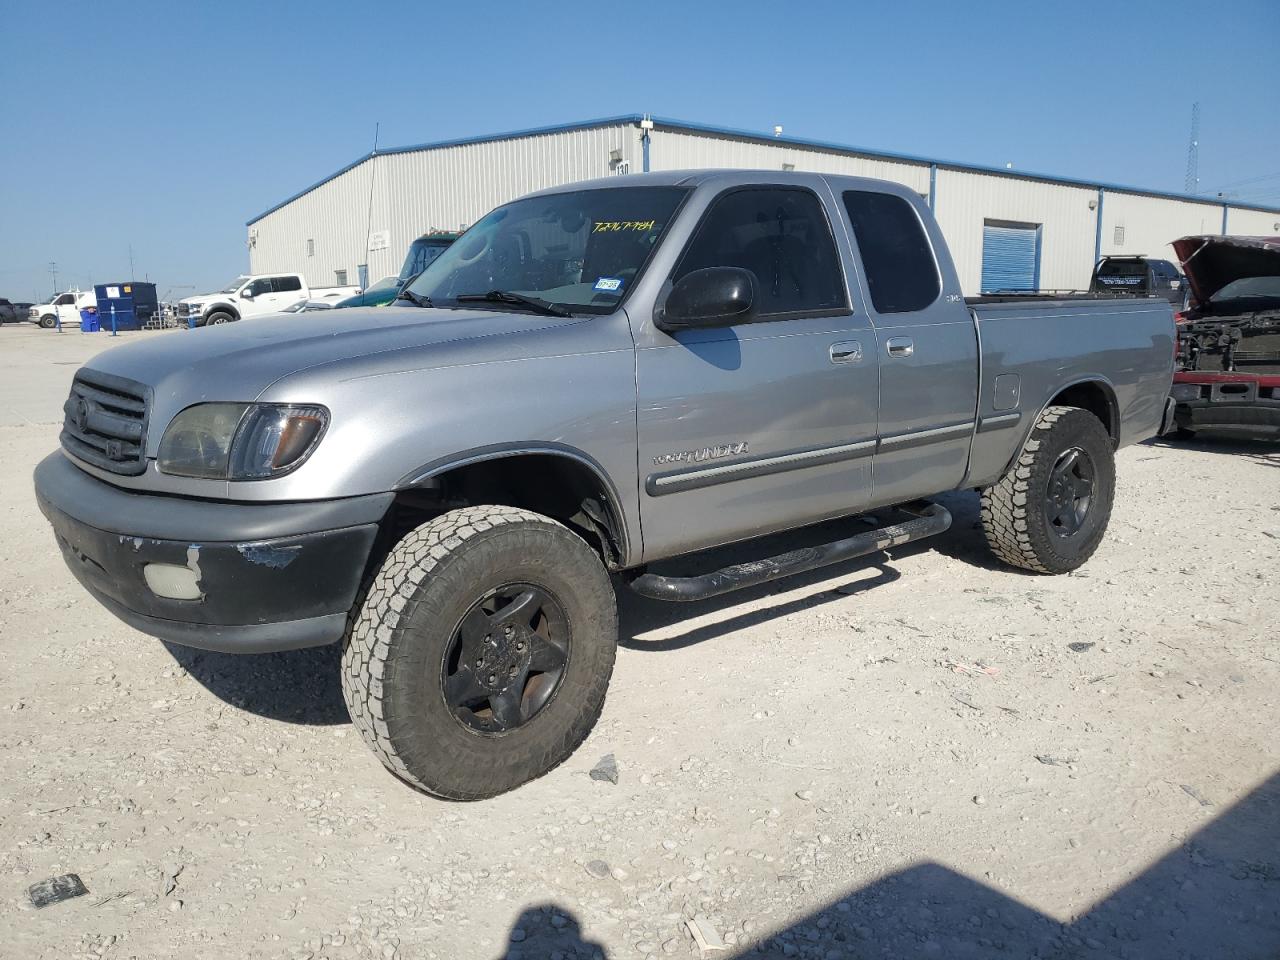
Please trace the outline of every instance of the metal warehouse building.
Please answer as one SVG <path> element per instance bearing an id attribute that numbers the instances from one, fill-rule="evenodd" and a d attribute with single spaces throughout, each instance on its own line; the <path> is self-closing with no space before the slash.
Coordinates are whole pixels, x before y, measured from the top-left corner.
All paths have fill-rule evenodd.
<path id="1" fill-rule="evenodd" d="M 966 294 L 993 289 L 1079 289 L 1087 286 L 1097 257 L 1106 254 L 1139 254 L 1174 260 L 1169 241 L 1190 234 L 1280 235 L 1280 209 L 1226 203 L 1178 194 L 879 152 L 839 145 L 634 115 L 379 151 L 363 157 L 247 222 L 251 272 L 302 272 L 312 286 L 367 283 L 398 272 L 411 240 L 431 230 L 459 230 L 497 205 L 531 191 L 575 181 L 636 172 L 720 167 L 799 170 L 874 177 L 903 183 L 927 198 L 947 239 Z"/>

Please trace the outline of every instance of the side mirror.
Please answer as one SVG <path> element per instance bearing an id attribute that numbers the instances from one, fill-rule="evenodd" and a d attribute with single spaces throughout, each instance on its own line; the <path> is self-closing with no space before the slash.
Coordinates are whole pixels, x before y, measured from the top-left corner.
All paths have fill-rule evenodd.
<path id="1" fill-rule="evenodd" d="M 690 272 L 675 283 L 655 320 L 657 327 L 670 332 L 678 329 L 721 327 L 750 321 L 754 313 L 756 297 L 756 280 L 753 272 L 735 267 L 711 267 Z"/>
<path id="2" fill-rule="evenodd" d="M 255 294 L 253 293 L 252 288 L 247 286 L 240 291 L 240 296 L 245 299 L 251 300 L 254 299 Z"/>

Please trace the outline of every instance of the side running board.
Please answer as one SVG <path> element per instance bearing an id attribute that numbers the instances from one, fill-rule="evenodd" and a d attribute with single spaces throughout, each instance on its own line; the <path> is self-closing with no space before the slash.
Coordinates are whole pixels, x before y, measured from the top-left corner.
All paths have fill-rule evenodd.
<path id="1" fill-rule="evenodd" d="M 683 602 L 700 600 L 847 560 L 942 533 L 950 528 L 952 517 L 946 507 L 933 503 L 905 505 L 897 508 L 916 515 L 912 520 L 885 526 L 843 539 L 816 546 L 801 548 L 766 559 L 733 565 L 697 577 L 669 577 L 646 573 L 630 582 L 631 589 L 640 595 L 654 599 Z"/>

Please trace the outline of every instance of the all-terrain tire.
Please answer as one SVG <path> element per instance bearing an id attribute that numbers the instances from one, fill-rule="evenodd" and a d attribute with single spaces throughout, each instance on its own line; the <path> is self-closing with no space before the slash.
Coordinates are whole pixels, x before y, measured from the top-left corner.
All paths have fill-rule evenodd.
<path id="1" fill-rule="evenodd" d="M 236 319 L 233 315 L 225 311 L 216 311 L 208 316 L 205 322 L 205 326 L 215 325 L 219 325 L 232 322 Z"/>
<path id="2" fill-rule="evenodd" d="M 57 323 L 57 318 L 53 315 L 45 315 L 40 317 L 39 322 L 39 327 L 46 329 L 50 329 L 55 327 Z"/>
<path id="3" fill-rule="evenodd" d="M 1113 446 L 1107 430 L 1093 413 L 1076 407 L 1050 406 L 1038 418 L 1020 454 L 1007 474 L 996 484 L 983 491 L 981 501 L 981 523 L 988 545 L 997 557 L 1008 564 L 1039 573 L 1060 574 L 1078 568 L 1095 552 L 1106 530 L 1114 499 L 1115 477 Z M 1071 450 L 1079 450 L 1089 457 L 1093 474 L 1093 494 L 1079 528 L 1067 536 L 1056 530 L 1046 500 L 1055 467 Z"/>
<path id="4" fill-rule="evenodd" d="M 488 505 L 453 510 L 411 531 L 391 550 L 350 619 L 342 657 L 342 690 L 354 725 L 388 771 L 414 787 L 449 800 L 477 800 L 503 793 L 552 770 L 581 744 L 600 716 L 615 657 L 617 636 L 616 596 L 600 558 L 579 536 L 549 518 L 522 509 Z M 480 732 L 465 725 L 447 701 L 443 687 L 463 619 L 488 592 L 509 583 L 532 585 L 552 597 L 562 610 L 569 640 L 567 660 L 550 700 L 522 724 L 499 734 Z"/>

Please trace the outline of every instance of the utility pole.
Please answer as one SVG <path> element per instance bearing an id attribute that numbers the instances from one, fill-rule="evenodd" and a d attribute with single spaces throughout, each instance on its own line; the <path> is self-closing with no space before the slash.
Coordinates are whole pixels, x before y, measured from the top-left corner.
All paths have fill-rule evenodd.
<path id="1" fill-rule="evenodd" d="M 1187 162 L 1184 187 L 1187 194 L 1194 194 L 1198 192 L 1199 179 L 1198 174 L 1198 149 L 1200 117 L 1200 105 L 1198 101 L 1192 104 L 1191 127 L 1187 157 Z"/>
<path id="2" fill-rule="evenodd" d="M 55 298 L 59 291 L 57 280 L 57 263 L 51 260 L 48 265 L 49 272 L 52 274 L 53 280 L 53 291 Z"/>
<path id="3" fill-rule="evenodd" d="M 128 245 L 128 249 L 130 264 L 130 276 L 131 282 L 135 280 L 134 260 L 131 243 Z"/>

